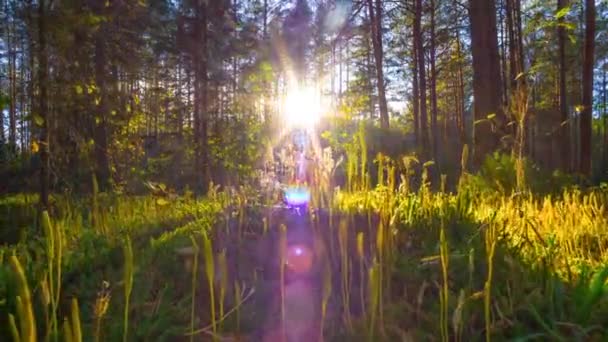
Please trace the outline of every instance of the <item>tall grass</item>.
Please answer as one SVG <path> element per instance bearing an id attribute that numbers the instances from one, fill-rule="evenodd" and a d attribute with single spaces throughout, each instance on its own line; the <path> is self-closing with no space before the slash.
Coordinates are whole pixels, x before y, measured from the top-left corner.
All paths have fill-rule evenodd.
<path id="1" fill-rule="evenodd" d="M 215 265 L 213 249 L 211 241 L 207 234 L 203 232 L 203 255 L 205 262 L 205 271 L 208 282 L 209 292 L 209 303 L 211 318 L 211 326 L 213 334 L 213 340 L 216 341 L 217 339 L 217 321 L 215 303 Z"/>
<path id="2" fill-rule="evenodd" d="M 45 234 L 45 241 L 47 261 L 47 267 L 45 279 L 49 281 L 43 281 L 44 292 L 49 294 L 43 297 L 46 304 L 50 304 L 50 322 L 47 322 L 47 327 L 51 327 L 48 331 L 49 335 L 46 337 L 52 337 L 56 342 L 59 333 L 58 329 L 57 312 L 60 297 L 61 285 L 61 277 L 63 250 L 63 237 L 62 230 L 59 224 L 52 224 L 47 211 L 41 212 L 41 222 L 43 230 Z"/>
<path id="3" fill-rule="evenodd" d="M 192 281 L 191 279 L 191 299 L 190 322 L 190 342 L 194 341 L 194 335 L 196 315 L 195 313 L 196 305 L 196 291 L 198 284 L 198 275 L 199 253 L 199 246 L 195 238 L 192 234 L 190 237 L 194 253 L 193 254 Z"/>
<path id="4" fill-rule="evenodd" d="M 449 325 L 448 321 L 449 313 L 449 295 L 448 274 L 449 260 L 448 243 L 445 234 L 445 227 L 440 228 L 440 255 L 442 275 L 442 287 L 440 293 L 440 304 L 441 308 L 440 317 L 440 323 L 441 339 L 445 342 L 449 341 Z"/>
<path id="5" fill-rule="evenodd" d="M 286 324 L 286 311 L 285 302 L 286 298 L 285 279 L 287 248 L 287 227 L 282 223 L 279 228 L 279 243 L 278 247 L 279 261 L 279 270 L 280 302 L 281 324 L 281 338 L 285 339 L 286 337 L 285 322 Z"/>
<path id="6" fill-rule="evenodd" d="M 17 320 L 11 313 L 9 316 L 10 327 L 14 340 L 20 342 L 33 342 L 37 341 L 36 325 L 34 316 L 30 289 L 22 266 L 18 258 L 13 254 L 9 259 L 12 268 L 17 280 L 17 293 L 16 300 Z"/>
<path id="7" fill-rule="evenodd" d="M 342 219 L 339 225 L 338 236 L 340 261 L 341 285 L 343 312 L 343 318 L 348 330 L 352 328 L 352 323 L 350 311 L 350 301 L 351 295 L 350 290 L 351 286 L 350 258 L 348 239 L 349 239 L 349 226 L 346 219 Z"/>
<path id="8" fill-rule="evenodd" d="M 130 299 L 133 287 L 134 261 L 132 245 L 130 237 L 128 235 L 125 239 L 123 250 L 124 256 L 124 271 L 123 275 L 124 289 L 124 297 L 125 301 L 124 310 L 123 322 L 124 326 L 123 333 L 123 342 L 125 342 L 129 340 L 128 334 L 129 330 L 129 317 Z"/>

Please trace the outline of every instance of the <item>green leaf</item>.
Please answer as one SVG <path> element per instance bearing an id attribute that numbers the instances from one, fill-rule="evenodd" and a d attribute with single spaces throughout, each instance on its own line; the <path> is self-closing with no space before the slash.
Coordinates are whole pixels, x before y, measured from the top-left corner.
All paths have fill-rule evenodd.
<path id="1" fill-rule="evenodd" d="M 571 8 L 571 6 L 566 6 L 558 11 L 555 15 L 556 20 L 557 19 L 560 19 L 566 16 L 570 12 Z"/>
<path id="2" fill-rule="evenodd" d="M 81 85 L 76 85 L 75 87 L 75 91 L 78 95 L 82 95 L 83 91 L 83 89 Z"/>

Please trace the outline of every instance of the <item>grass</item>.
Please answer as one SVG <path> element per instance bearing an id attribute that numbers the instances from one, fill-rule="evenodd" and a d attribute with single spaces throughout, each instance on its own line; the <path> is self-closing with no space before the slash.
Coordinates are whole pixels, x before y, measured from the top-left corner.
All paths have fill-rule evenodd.
<path id="1" fill-rule="evenodd" d="M 581 190 L 573 187 L 551 195 L 534 194 L 518 183 L 515 192 L 480 191 L 474 175 L 466 174 L 466 160 L 456 193 L 445 192 L 446 179 L 435 193 L 427 172 L 429 166 L 409 157 L 398 163 L 381 156 L 376 157 L 380 182 L 371 188 L 366 156 L 356 155 L 362 146 L 353 146 L 346 165 L 350 182 L 344 190 L 321 195 L 331 200 L 326 227 L 315 217 L 315 230 L 329 230 L 328 259 L 321 262 L 320 332 L 326 340 L 379 341 L 430 340 L 454 341 L 549 340 L 577 340 L 600 341 L 608 338 L 608 193 L 604 188 Z M 217 238 L 217 233 L 236 227 L 239 254 L 246 258 L 243 246 L 252 234 L 259 238 L 277 233 L 278 276 L 285 277 L 284 259 L 287 227 L 268 215 L 252 213 L 244 207 L 257 199 L 245 195 L 247 188 L 234 198 L 213 188 L 206 198 L 198 201 L 188 196 L 169 198 L 154 196 L 131 197 L 97 193 L 86 200 L 57 195 L 53 199 L 52 215 L 31 218 L 35 197 L 23 195 L 0 198 L 0 208 L 13 216 L 20 238 L 0 250 L 0 322 L 0 340 L 30 341 L 45 340 L 156 340 L 195 339 L 202 332 L 217 340 L 225 336 L 251 334 L 269 309 L 251 304 L 249 288 L 260 290 L 268 285 L 261 276 L 229 278 L 230 254 Z M 193 266 L 185 269 L 176 249 L 194 245 Z M 279 286 L 281 316 L 284 322 L 284 285 Z M 198 240 L 202 237 L 202 253 L 198 253 Z M 359 301 L 362 310 L 350 312 Z"/>

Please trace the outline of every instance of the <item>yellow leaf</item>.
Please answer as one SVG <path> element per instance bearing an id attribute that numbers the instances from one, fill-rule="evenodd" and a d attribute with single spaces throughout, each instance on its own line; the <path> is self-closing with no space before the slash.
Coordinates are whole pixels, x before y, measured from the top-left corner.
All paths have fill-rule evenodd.
<path id="1" fill-rule="evenodd" d="M 166 199 L 162 198 L 158 198 L 156 201 L 156 204 L 160 206 L 165 206 L 169 204 L 169 203 Z"/>
<path id="2" fill-rule="evenodd" d="M 41 116 L 34 114 L 33 117 L 34 123 L 38 126 L 43 126 L 44 122 L 44 118 L 41 117 Z"/>
<path id="3" fill-rule="evenodd" d="M 83 89 L 81 85 L 76 85 L 75 88 L 76 93 L 79 95 L 81 95 L 83 93 Z"/>
<path id="4" fill-rule="evenodd" d="M 36 141 L 32 141 L 31 146 L 31 152 L 33 153 L 37 153 L 39 150 L 39 145 Z"/>

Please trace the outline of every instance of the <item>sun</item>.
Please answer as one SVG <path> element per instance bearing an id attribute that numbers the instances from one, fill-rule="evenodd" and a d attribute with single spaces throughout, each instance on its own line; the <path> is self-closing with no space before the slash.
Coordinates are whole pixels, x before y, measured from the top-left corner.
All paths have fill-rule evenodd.
<path id="1" fill-rule="evenodd" d="M 323 113 L 323 109 L 320 92 L 310 87 L 295 87 L 289 90 L 283 101 L 282 116 L 288 127 L 295 128 L 312 128 L 318 123 Z"/>

